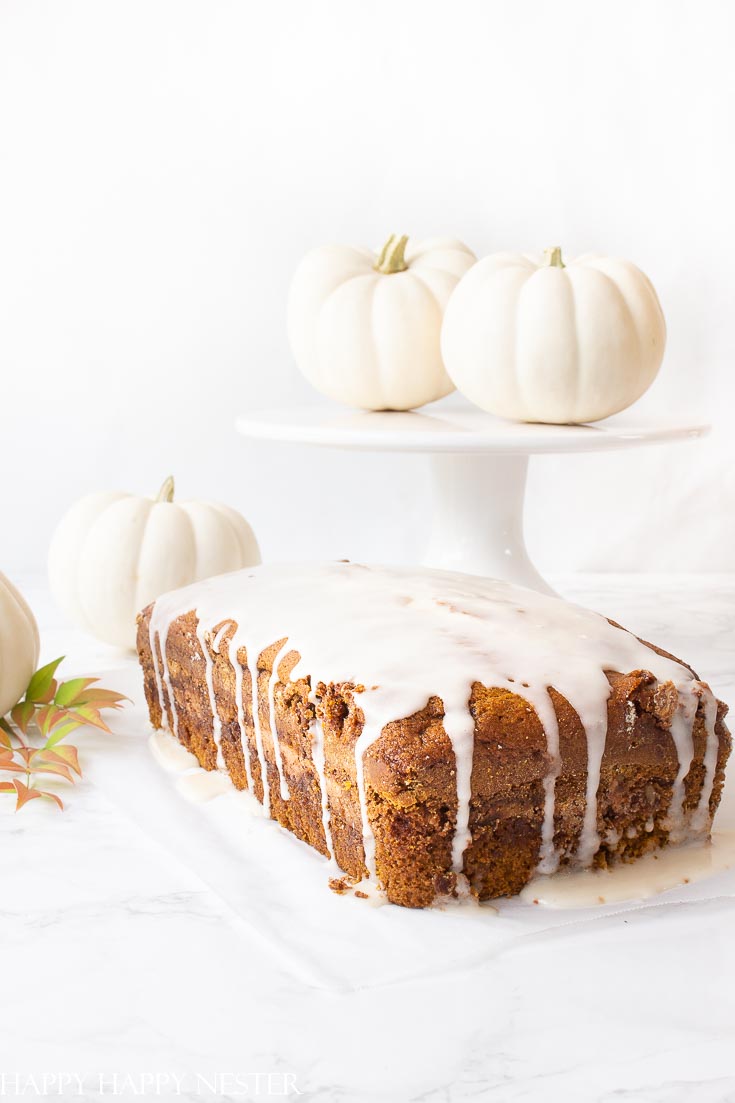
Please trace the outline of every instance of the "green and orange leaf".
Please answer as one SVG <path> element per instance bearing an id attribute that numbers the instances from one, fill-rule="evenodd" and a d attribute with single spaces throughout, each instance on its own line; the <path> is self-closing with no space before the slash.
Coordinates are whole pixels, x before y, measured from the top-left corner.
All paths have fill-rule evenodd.
<path id="1" fill-rule="evenodd" d="M 9 759 L 0 761 L 0 770 L 5 772 L 22 773 L 26 774 L 29 773 L 28 767 L 17 762 L 13 759 Z"/>
<path id="2" fill-rule="evenodd" d="M 23 806 L 34 799 L 43 798 L 48 798 L 54 800 L 62 811 L 63 809 L 63 804 L 60 798 L 52 792 L 40 790 L 26 785 L 18 779 L 14 779 L 13 784 L 17 793 L 16 811 L 20 810 Z"/>
<path id="3" fill-rule="evenodd" d="M 84 723 L 108 732 L 110 729 L 100 715 L 99 710 L 90 705 L 85 704 L 74 707 L 74 715 L 81 717 Z"/>
<path id="4" fill-rule="evenodd" d="M 62 707 L 68 707 L 75 704 L 82 703 L 86 700 L 84 692 L 89 687 L 95 683 L 98 679 L 90 678 L 78 678 L 64 682 L 59 685 L 54 698 L 54 703 Z"/>
<path id="5" fill-rule="evenodd" d="M 50 748 L 54 747 L 62 741 L 68 735 L 83 725 L 84 722 L 77 717 L 73 716 L 53 728 L 51 733 L 46 740 L 45 747 Z"/>
<path id="6" fill-rule="evenodd" d="M 77 749 L 71 745 L 60 746 L 55 750 L 51 750 L 47 748 L 42 748 L 41 753 L 44 760 L 54 762 L 65 764 L 69 767 L 81 778 L 82 774 L 79 762 Z"/>
<path id="7" fill-rule="evenodd" d="M 33 756 L 37 753 L 37 749 L 29 746 L 22 746 L 14 749 L 14 755 L 18 758 L 25 764 L 25 768 L 29 769 Z"/>
<path id="8" fill-rule="evenodd" d="M 84 699 L 81 703 L 91 705 L 97 708 L 109 708 L 120 709 L 125 701 L 131 700 L 124 695 L 111 690 L 104 689 L 96 687 L 82 694 Z"/>
<path id="9" fill-rule="evenodd" d="M 34 760 L 33 769 L 34 774 L 50 774 L 59 776 L 74 784 L 75 779 L 73 774 L 69 767 L 65 764 L 47 760 L 44 758 L 38 758 Z"/>
<path id="10" fill-rule="evenodd" d="M 38 788 L 33 783 L 34 778 L 44 774 L 60 777 L 72 784 L 82 774 L 76 747 L 61 742 L 73 731 L 84 726 L 90 726 L 106 732 L 110 730 L 100 713 L 105 709 L 119 710 L 128 698 L 114 691 L 100 688 L 96 678 L 76 678 L 63 683 L 54 676 L 62 658 L 43 667 L 34 674 L 23 699 L 14 706 L 9 715 L 0 719 L 0 772 L 25 775 L 25 781 L 17 777 L 0 780 L 0 792 L 16 793 L 16 811 L 34 799 L 45 798 L 52 800 L 63 810 L 63 803 L 55 793 Z M 44 738 L 43 746 L 36 746 L 23 740 L 30 735 Z"/>
<path id="11" fill-rule="evenodd" d="M 48 696 L 53 687 L 55 693 L 54 675 L 64 657 L 62 656 L 36 671 L 32 678 L 25 695 L 25 700 L 34 703 L 46 703 L 49 699 L 53 699 Z"/>
<path id="12" fill-rule="evenodd" d="M 20 730 L 24 735 L 27 734 L 28 728 L 34 715 L 35 707 L 32 701 L 25 700 L 20 702 L 11 710 L 10 715 L 12 721 Z"/>

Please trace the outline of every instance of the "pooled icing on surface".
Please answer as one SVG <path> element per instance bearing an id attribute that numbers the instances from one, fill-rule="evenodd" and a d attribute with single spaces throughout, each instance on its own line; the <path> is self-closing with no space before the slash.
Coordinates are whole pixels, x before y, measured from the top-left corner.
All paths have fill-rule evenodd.
<path id="1" fill-rule="evenodd" d="M 659 682 L 673 682 L 681 701 L 671 732 L 680 762 L 668 817 L 673 835 L 684 834 L 683 786 L 691 761 L 692 730 L 699 700 L 703 699 L 707 736 L 704 787 L 688 830 L 706 830 L 717 755 L 716 703 L 710 690 L 683 665 L 663 656 L 600 615 L 576 605 L 505 582 L 450 572 L 331 563 L 293 566 L 265 565 L 220 576 L 168 594 L 156 600 L 150 622 L 151 646 L 155 661 L 157 639 L 163 659 L 163 682 L 171 706 L 173 731 L 177 735 L 177 719 L 165 651 L 169 626 L 178 617 L 194 610 L 203 651 L 219 765 L 221 729 L 213 697 L 210 649 L 226 635 L 240 698 L 243 674 L 237 675 L 237 651 L 245 647 L 253 691 L 257 698 L 257 658 L 267 647 L 286 637 L 279 656 L 293 650 L 301 656 L 290 673 L 291 680 L 310 677 L 313 701 L 317 682 L 351 682 L 362 689 L 354 698 L 364 715 L 364 726 L 354 749 L 366 868 L 375 876 L 375 843 L 368 817 L 363 767 L 364 755 L 388 723 L 408 717 L 424 708 L 431 697 L 441 697 L 444 709 L 443 725 L 455 755 L 458 808 L 452 853 L 453 871 L 462 874 L 464 852 L 470 841 L 469 820 L 475 723 L 468 707 L 473 684 L 505 689 L 526 700 L 536 713 L 546 735 L 548 756 L 539 873 L 552 873 L 560 861 L 554 846 L 555 781 L 560 769 L 558 724 L 548 688 L 554 688 L 575 710 L 586 732 L 588 769 L 586 810 L 576 855 L 577 865 L 588 866 L 599 846 L 596 799 L 607 729 L 607 704 L 611 688 L 605 672 L 650 671 Z M 266 704 L 282 798 L 288 799 L 274 716 L 273 689 L 278 678 L 276 658 Z M 314 763 L 321 782 L 323 821 L 329 850 L 332 854 L 321 731 L 314 729 Z M 270 811 L 266 765 L 257 700 L 252 704 L 256 746 L 264 784 L 264 807 Z M 240 699 L 238 713 L 249 783 L 252 777 Z M 163 706 L 162 681 L 155 662 L 158 695 Z M 223 624 L 232 626 L 231 634 L 221 632 Z"/>
<path id="2" fill-rule="evenodd" d="M 586 908 L 632 900 L 644 900 L 676 887 L 699 881 L 735 866 L 735 831 L 715 832 L 710 842 L 697 841 L 680 846 L 673 846 L 643 854 L 631 863 L 617 863 L 613 869 L 581 869 L 560 872 L 552 877 L 539 876 L 530 881 L 519 893 L 520 899 L 527 903 L 556 908 Z"/>

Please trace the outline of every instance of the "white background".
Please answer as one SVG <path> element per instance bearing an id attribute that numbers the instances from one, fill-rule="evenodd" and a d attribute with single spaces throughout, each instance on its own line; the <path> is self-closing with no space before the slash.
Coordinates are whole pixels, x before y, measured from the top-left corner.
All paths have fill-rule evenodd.
<path id="1" fill-rule="evenodd" d="M 1 0 L 0 9 L 0 361 L 2 393 L 0 566 L 9 572 L 42 567 L 51 530 L 68 504 L 87 490 L 114 487 L 150 493 L 173 471 L 182 495 L 220 499 L 242 509 L 255 524 L 266 558 L 358 557 L 403 560 L 415 554 L 427 530 L 427 481 L 419 458 L 348 455 L 245 443 L 232 430 L 237 411 L 316 400 L 292 364 L 284 328 L 289 275 L 306 249 L 331 240 L 378 246 L 390 232 L 461 237 L 481 255 L 496 249 L 538 250 L 559 242 L 568 254 L 593 250 L 630 257 L 658 287 L 670 331 L 664 367 L 640 412 L 706 412 L 717 430 L 708 442 L 597 457 L 541 459 L 531 466 L 527 542 L 540 568 L 730 570 L 735 529 L 732 416 L 735 394 L 732 315 L 735 256 L 734 65 L 735 5 L 724 1 L 424 2 L 152 0 Z"/>

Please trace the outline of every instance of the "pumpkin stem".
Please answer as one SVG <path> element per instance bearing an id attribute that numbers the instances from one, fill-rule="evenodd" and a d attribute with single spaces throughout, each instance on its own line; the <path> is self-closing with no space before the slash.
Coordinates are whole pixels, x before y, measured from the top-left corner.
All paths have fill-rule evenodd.
<path id="1" fill-rule="evenodd" d="M 374 266 L 375 270 L 383 274 L 391 274 L 404 271 L 408 268 L 405 258 L 405 251 L 408 240 L 408 236 L 391 235 L 384 246 Z"/>
<path id="2" fill-rule="evenodd" d="M 174 480 L 173 476 L 169 476 L 165 480 L 161 487 L 155 500 L 158 503 L 169 503 L 173 502 L 174 494 Z"/>
<path id="3" fill-rule="evenodd" d="M 564 268 L 565 266 L 562 259 L 561 248 L 558 246 L 544 249 L 545 262 L 545 266 L 551 267 Z"/>

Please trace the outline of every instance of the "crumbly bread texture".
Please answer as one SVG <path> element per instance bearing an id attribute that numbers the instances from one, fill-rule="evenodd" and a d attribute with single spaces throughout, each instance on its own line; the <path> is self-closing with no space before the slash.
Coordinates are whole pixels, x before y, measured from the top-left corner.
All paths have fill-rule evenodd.
<path id="1" fill-rule="evenodd" d="M 248 788 L 235 696 L 234 661 L 242 667 L 242 710 L 255 796 L 262 803 L 265 783 L 269 788 L 271 817 L 322 854 L 328 853 L 322 817 L 319 775 L 312 757 L 312 726 L 315 708 L 324 730 L 325 771 L 334 858 L 346 876 L 356 882 L 366 875 L 354 748 L 363 724 L 358 685 L 316 682 L 316 704 L 311 703 L 309 679 L 289 680 L 299 653 L 282 649 L 283 638 L 257 655 L 257 700 L 267 778 L 260 770 L 253 719 L 253 688 L 244 651 L 228 653 L 235 626 L 212 625 L 203 636 L 211 658 L 214 694 L 221 727 L 221 749 L 228 774 L 238 789 Z M 432 696 L 420 711 L 387 725 L 365 754 L 364 770 L 367 810 L 376 843 L 375 860 L 378 880 L 392 903 L 421 908 L 457 889 L 450 856 L 458 804 L 453 749 L 442 725 L 443 701 Z M 471 841 L 464 854 L 464 872 L 473 893 L 481 900 L 517 894 L 532 877 L 538 864 L 544 811 L 544 780 L 549 768 L 545 733 L 535 712 L 524 699 L 508 691 L 474 683 L 469 704 L 475 723 L 470 819 Z M 678 697 L 672 684 L 659 684 L 649 672 L 608 673 L 611 690 L 608 706 L 608 730 L 598 792 L 597 823 L 601 844 L 593 862 L 599 866 L 632 859 L 667 843 L 666 816 L 679 763 L 670 728 Z M 167 636 L 166 655 L 181 742 L 207 771 L 215 769 L 217 756 L 211 707 L 194 611 L 174 619 Z M 568 701 L 551 689 L 560 735 L 561 773 L 556 782 L 555 843 L 564 866 L 574 857 L 585 812 L 587 741 L 581 722 Z M 160 708 L 155 663 L 162 674 L 160 649 L 150 652 L 150 606 L 139 615 L 138 646 L 151 722 L 155 728 L 173 728 L 171 705 L 164 685 L 165 717 Z M 685 782 L 684 811 L 697 807 L 705 776 L 706 729 L 701 705 L 693 728 L 694 758 Z M 708 809 L 713 817 L 719 803 L 731 741 L 723 720 L 727 707 L 718 701 L 716 728 L 719 755 Z M 277 655 L 274 714 L 289 799 L 281 797 L 267 692 Z M 210 646 L 217 633 L 218 652 Z"/>

